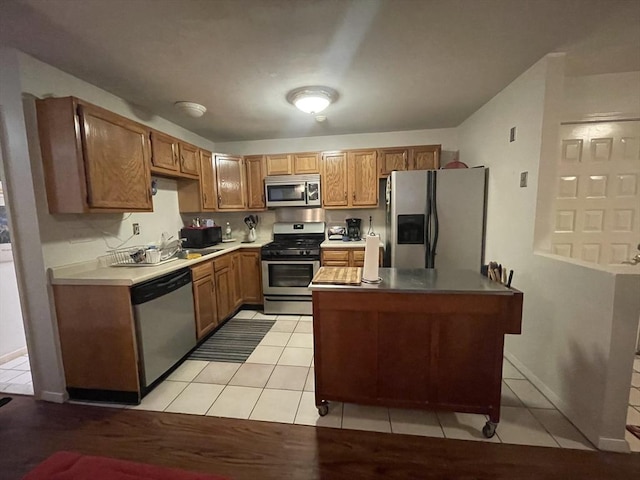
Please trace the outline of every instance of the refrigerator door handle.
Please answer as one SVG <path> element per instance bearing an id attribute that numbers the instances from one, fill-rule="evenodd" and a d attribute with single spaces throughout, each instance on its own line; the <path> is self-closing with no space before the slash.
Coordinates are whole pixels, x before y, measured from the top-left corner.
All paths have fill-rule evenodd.
<path id="1" fill-rule="evenodd" d="M 434 224 L 432 229 L 433 233 L 432 245 L 431 260 L 431 264 L 432 268 L 435 268 L 435 261 L 437 245 L 438 241 L 439 229 L 438 215 L 437 208 L 437 171 L 433 172 L 432 192 L 432 196 L 431 200 L 433 219 Z"/>
<path id="2" fill-rule="evenodd" d="M 427 180 L 426 197 L 427 197 L 425 229 L 425 249 L 424 268 L 431 268 L 431 260 L 430 262 L 431 249 L 431 200 L 432 178 L 431 171 L 427 171 Z"/>

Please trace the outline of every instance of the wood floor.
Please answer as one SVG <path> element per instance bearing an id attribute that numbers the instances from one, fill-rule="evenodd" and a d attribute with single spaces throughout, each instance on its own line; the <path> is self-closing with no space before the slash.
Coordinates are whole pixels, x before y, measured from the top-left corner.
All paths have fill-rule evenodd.
<path id="1" fill-rule="evenodd" d="M 253 421 L 105 408 L 91 406 L 37 402 L 29 397 L 14 396 L 13 401 L 0 408 L 0 476 L 2 480 L 17 479 L 55 451 L 68 450 L 222 475 L 235 480 L 298 479 L 478 479 L 537 479 L 570 479 L 610 480 L 640 478 L 640 454 L 619 454 L 463 441 L 269 423 Z"/>

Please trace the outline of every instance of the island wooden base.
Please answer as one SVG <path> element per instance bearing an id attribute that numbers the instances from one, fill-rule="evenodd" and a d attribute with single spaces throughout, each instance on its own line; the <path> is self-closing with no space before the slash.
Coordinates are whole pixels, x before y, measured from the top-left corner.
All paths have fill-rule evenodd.
<path id="1" fill-rule="evenodd" d="M 337 401 L 394 407 L 438 409 L 460 412 L 488 414 L 490 419 L 485 435 L 492 436 L 500 417 L 500 405 L 504 335 L 521 333 L 522 293 L 514 290 L 509 294 L 459 294 L 344 291 L 317 291 L 313 293 L 313 314 L 316 405 L 320 414 L 326 414 L 326 401 Z"/>

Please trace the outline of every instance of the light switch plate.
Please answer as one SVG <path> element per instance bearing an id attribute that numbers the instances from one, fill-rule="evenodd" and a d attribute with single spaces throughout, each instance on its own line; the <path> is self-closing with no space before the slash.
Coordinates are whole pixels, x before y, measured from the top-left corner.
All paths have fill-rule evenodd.
<path id="1" fill-rule="evenodd" d="M 521 172 L 520 177 L 520 187 L 527 187 L 528 177 L 528 172 L 524 171 L 526 172 Z"/>

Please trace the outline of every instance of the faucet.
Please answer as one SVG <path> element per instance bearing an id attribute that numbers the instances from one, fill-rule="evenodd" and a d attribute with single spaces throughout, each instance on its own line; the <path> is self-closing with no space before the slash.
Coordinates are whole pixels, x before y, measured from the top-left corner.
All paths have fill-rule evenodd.
<path id="1" fill-rule="evenodd" d="M 640 253 L 637 253 L 637 254 L 630 259 L 631 260 L 626 260 L 622 262 L 622 264 L 635 265 L 639 264 L 640 262 Z M 640 252 L 640 244 L 638 244 L 637 248 Z"/>

